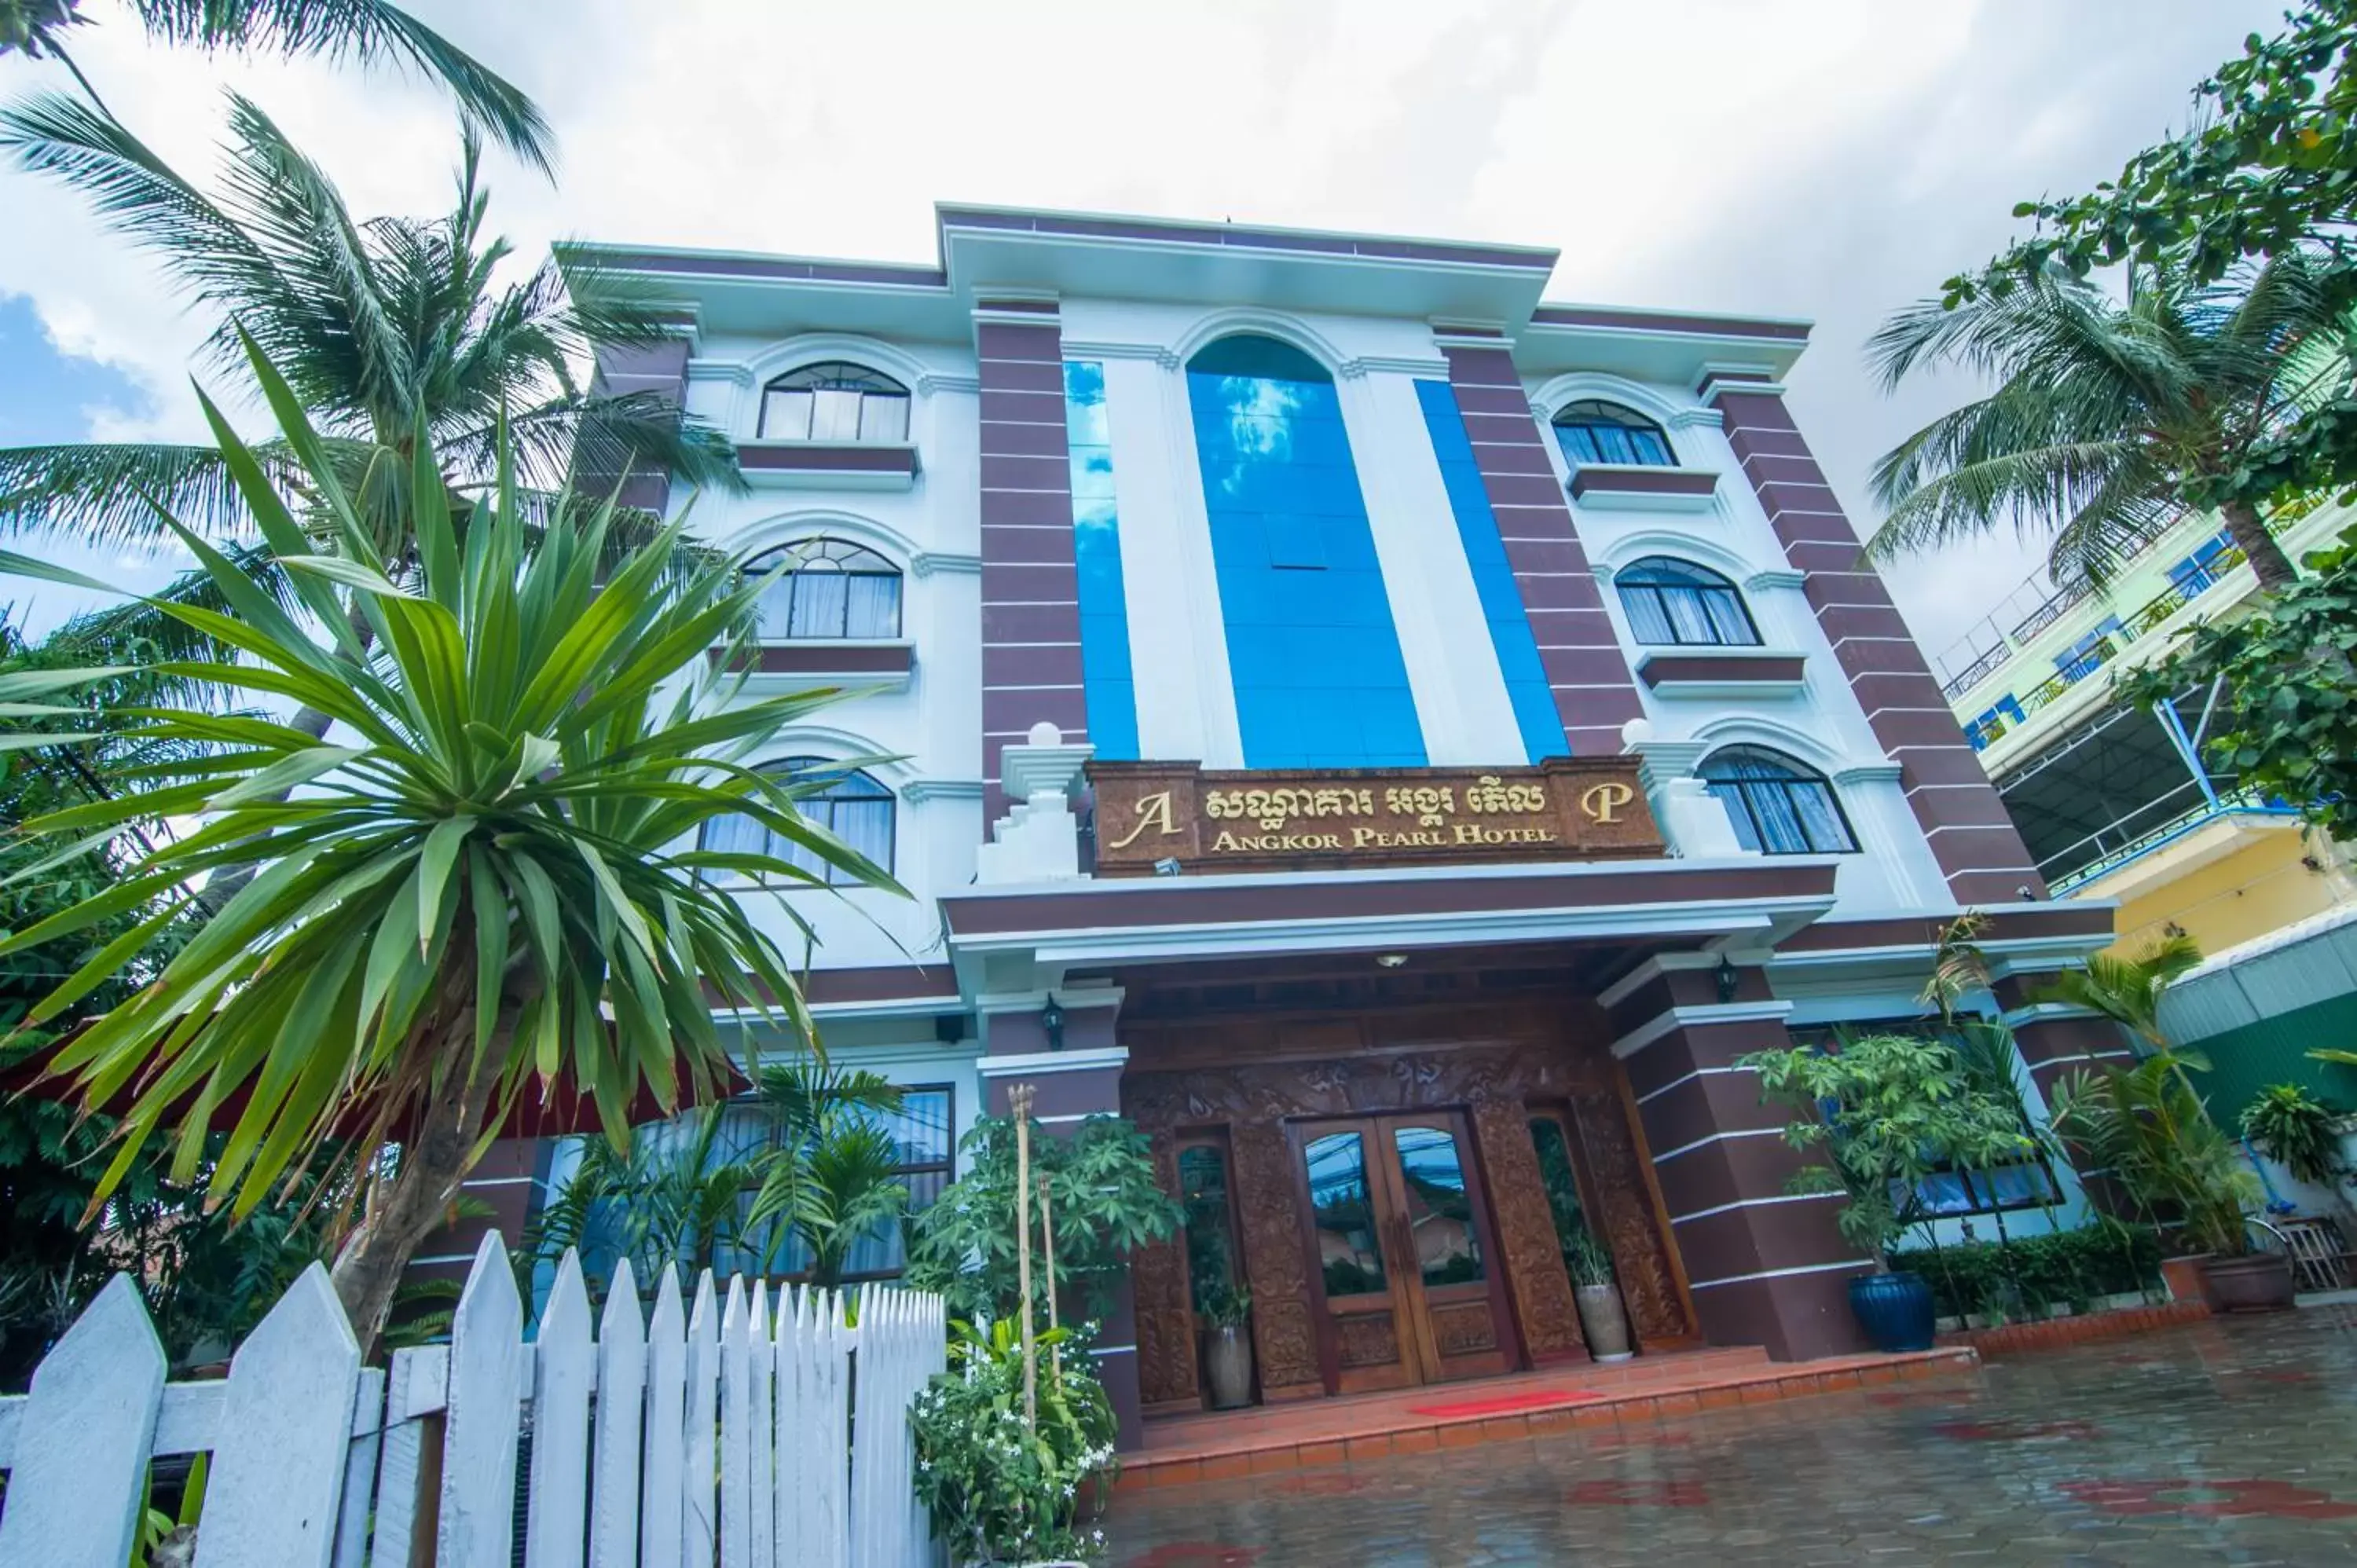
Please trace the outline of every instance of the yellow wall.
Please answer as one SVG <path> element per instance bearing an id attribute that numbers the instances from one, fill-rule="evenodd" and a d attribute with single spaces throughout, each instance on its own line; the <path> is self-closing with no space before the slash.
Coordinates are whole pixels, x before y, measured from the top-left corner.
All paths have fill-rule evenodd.
<path id="1" fill-rule="evenodd" d="M 2335 878 L 2302 864 L 2309 849 L 2298 831 L 2272 832 L 2222 859 L 2199 867 L 2124 901 L 2116 916 L 2115 952 L 2138 951 L 2172 921 L 2193 937 L 2205 955 L 2216 953 L 2332 907 L 2336 903 Z"/>

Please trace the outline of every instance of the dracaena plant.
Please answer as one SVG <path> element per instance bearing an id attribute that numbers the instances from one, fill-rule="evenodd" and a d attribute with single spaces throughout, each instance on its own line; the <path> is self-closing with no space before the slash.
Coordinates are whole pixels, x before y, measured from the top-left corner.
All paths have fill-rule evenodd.
<path id="1" fill-rule="evenodd" d="M 455 523 L 430 438 L 420 431 L 409 500 L 419 567 L 405 587 L 392 581 L 331 456 L 285 381 L 253 343 L 246 348 L 312 501 L 335 525 L 328 554 L 209 399 L 204 407 L 235 483 L 299 600 L 288 612 L 195 531 L 165 520 L 219 586 L 226 611 L 169 603 L 167 613 L 238 651 L 236 659 L 162 661 L 156 673 L 259 703 L 316 706 L 332 720 L 324 739 L 268 717 L 159 703 L 124 711 L 132 734 L 209 747 L 110 800 L 48 813 L 21 826 L 51 847 L 25 875 L 104 845 L 123 865 L 114 886 L 0 941 L 0 955 L 137 908 L 149 913 L 31 1010 L 34 1027 L 65 1016 L 157 929 L 189 911 L 208 881 L 253 873 L 143 990 L 85 1023 L 52 1064 L 86 1101 L 124 1113 L 112 1184 L 150 1137 L 166 1134 L 184 1177 L 210 1156 L 216 1196 L 247 1212 L 324 1159 L 353 1160 L 358 1220 L 335 1265 L 336 1286 L 365 1343 L 380 1329 L 403 1266 L 519 1101 L 559 1088 L 590 1104 L 618 1144 L 642 1091 L 669 1106 L 717 1092 L 728 1054 L 714 1010 L 740 1007 L 807 1037 L 795 976 L 750 909 L 746 875 L 784 891 L 825 878 L 777 854 L 700 849 L 701 827 L 738 813 L 855 882 L 891 888 L 887 875 L 797 811 L 796 787 L 745 765 L 746 757 L 834 693 L 749 698 L 708 654 L 763 588 L 720 567 L 678 572 L 679 523 L 616 561 L 606 549 L 612 503 L 530 505 L 500 463 L 499 482 Z M 120 671 L 46 671 L 0 693 L 19 705 Z M 187 819 L 185 830 L 143 849 L 127 837 L 135 822 Z M 37 561 L 6 556 L 12 572 L 101 586 Z M 215 1124 L 229 1128 L 216 1157 L 205 1143 Z"/>

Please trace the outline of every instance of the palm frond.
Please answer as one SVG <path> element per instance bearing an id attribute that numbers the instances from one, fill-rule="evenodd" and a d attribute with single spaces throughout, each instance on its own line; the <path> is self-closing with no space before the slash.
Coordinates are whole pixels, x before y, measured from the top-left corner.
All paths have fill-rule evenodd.
<path id="1" fill-rule="evenodd" d="M 242 532 L 250 526 L 242 498 L 220 451 L 211 447 L 152 444 L 86 443 L 0 449 L 0 533 L 50 532 L 98 544 L 152 544 L 172 537 L 159 507 L 184 524 L 210 535 Z M 274 443 L 255 449 L 267 473 L 288 489 L 299 484 L 299 471 L 284 446 Z"/>
<path id="2" fill-rule="evenodd" d="M 499 140 L 519 157 L 544 174 L 554 173 L 554 134 L 541 112 L 524 93 L 401 8 L 381 0 L 135 0 L 135 10 L 151 37 L 210 50 L 229 48 L 349 59 L 364 66 L 387 61 L 418 70 L 448 88 L 465 121 Z"/>

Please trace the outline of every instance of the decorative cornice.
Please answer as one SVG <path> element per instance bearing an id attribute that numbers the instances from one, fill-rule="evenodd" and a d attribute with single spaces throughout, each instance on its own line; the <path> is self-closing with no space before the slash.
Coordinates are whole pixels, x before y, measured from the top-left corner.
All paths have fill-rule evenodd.
<path id="1" fill-rule="evenodd" d="M 1791 1015 L 1796 1004 L 1790 999 L 1674 1006 L 1628 1032 L 1614 1042 L 1609 1049 L 1616 1059 L 1624 1061 L 1650 1045 L 1680 1028 L 1752 1021 L 1782 1020 Z"/>
<path id="2" fill-rule="evenodd" d="M 979 376 L 930 371 L 916 378 L 916 391 L 921 395 L 931 395 L 937 392 L 959 392 L 978 393 L 980 390 Z"/>
<path id="3" fill-rule="evenodd" d="M 1808 576 L 1803 571 L 1787 568 L 1771 568 L 1756 572 L 1746 578 L 1742 585 L 1746 591 L 1754 593 L 1772 589 L 1796 589 L 1803 587 Z"/>
<path id="4" fill-rule="evenodd" d="M 985 788 L 980 779 L 920 779 L 901 786 L 899 792 L 902 799 L 913 804 L 923 804 L 935 800 L 980 800 Z"/>
<path id="5" fill-rule="evenodd" d="M 741 361 L 712 359 L 691 359 L 686 365 L 685 376 L 689 384 L 718 383 L 748 390 L 756 383 L 752 367 Z"/>
<path id="6" fill-rule="evenodd" d="M 1832 774 L 1832 781 L 1838 785 L 1851 785 L 1876 782 L 1900 782 L 1904 771 L 1900 764 L 1886 761 L 1856 764 L 1841 768 Z"/>
<path id="7" fill-rule="evenodd" d="M 1665 423 L 1672 431 L 1694 428 L 1723 428 L 1724 416 L 1721 411 L 1706 407 L 1694 406 L 1680 409 L 1669 415 Z"/>
<path id="8" fill-rule="evenodd" d="M 1176 364 L 1176 354 L 1166 346 L 1155 343 L 1111 340 L 1085 340 L 1066 337 L 1060 345 L 1066 359 L 1109 360 L 1145 360 Z"/>
<path id="9" fill-rule="evenodd" d="M 1000 1079 L 1121 1069 L 1130 1058 L 1126 1047 L 1113 1047 L 994 1057 L 985 1056 L 974 1059 L 978 1074 L 985 1080 Z"/>
<path id="10" fill-rule="evenodd" d="M 1449 366 L 1445 357 L 1395 356 L 1378 355 L 1359 357 L 1343 360 L 1339 367 L 1339 374 L 1346 379 L 1360 379 L 1371 373 L 1384 372 L 1445 380 L 1449 374 Z"/>
<path id="11" fill-rule="evenodd" d="M 938 573 L 972 574 L 978 575 L 983 567 L 979 554 L 943 552 L 918 551 L 910 556 L 910 567 L 914 576 L 927 578 Z"/>

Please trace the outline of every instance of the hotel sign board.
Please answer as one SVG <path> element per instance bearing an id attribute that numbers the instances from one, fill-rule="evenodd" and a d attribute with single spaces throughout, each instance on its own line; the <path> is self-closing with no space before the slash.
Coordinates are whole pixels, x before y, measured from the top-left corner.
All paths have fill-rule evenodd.
<path id="1" fill-rule="evenodd" d="M 1095 794 L 1095 872 L 1105 876 L 1150 875 L 1163 862 L 1196 872 L 1341 869 L 1368 866 L 1657 857 L 1666 853 L 1638 778 L 1636 758 L 1555 758 L 1534 768 L 1205 771 L 1196 763 L 1092 762 L 1087 768 Z"/>

